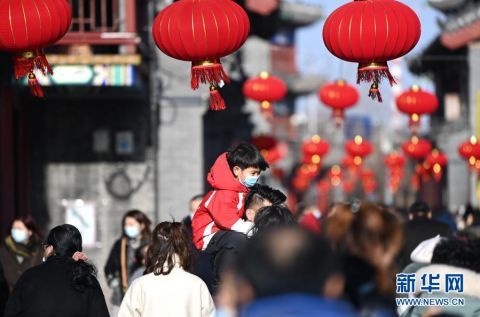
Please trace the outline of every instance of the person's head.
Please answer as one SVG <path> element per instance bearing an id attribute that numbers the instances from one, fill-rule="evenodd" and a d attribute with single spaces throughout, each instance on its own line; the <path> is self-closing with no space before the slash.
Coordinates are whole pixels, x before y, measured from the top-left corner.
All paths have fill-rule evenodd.
<path id="1" fill-rule="evenodd" d="M 269 166 L 269 165 L 256 147 L 248 143 L 241 143 L 233 150 L 227 153 L 227 162 L 235 178 L 247 187 L 251 187 L 255 185 L 262 171 L 266 170 Z"/>
<path id="2" fill-rule="evenodd" d="M 190 214 L 194 214 L 200 205 L 202 201 L 204 196 L 203 194 L 199 194 L 192 197 L 189 202 L 189 210 Z"/>
<path id="3" fill-rule="evenodd" d="M 342 247 L 352 222 L 353 222 L 354 214 L 351 209 L 350 205 L 343 203 L 335 203 L 331 208 L 323 225 L 323 233 L 327 239 L 335 249 Z"/>
<path id="4" fill-rule="evenodd" d="M 429 206 L 424 202 L 419 201 L 414 203 L 410 206 L 410 207 L 408 211 L 409 220 L 413 220 L 414 218 L 425 217 L 431 219 L 432 215 L 432 212 Z"/>
<path id="5" fill-rule="evenodd" d="M 148 247 L 146 257 L 146 267 L 145 274 L 152 273 L 156 275 L 168 275 L 177 264 L 185 270 L 190 271 L 191 269 L 193 253 L 193 246 L 188 232 L 182 223 L 174 222 L 162 222 L 156 226 L 152 234 L 152 240 Z"/>
<path id="6" fill-rule="evenodd" d="M 44 243 L 45 248 L 44 255 L 45 258 L 52 257 L 58 257 L 65 258 L 72 263 L 72 283 L 75 289 L 82 292 L 87 287 L 93 287 L 97 285 L 95 268 L 90 264 L 80 259 L 75 261 L 73 258 L 74 253 L 82 251 L 82 237 L 80 232 L 74 225 L 64 224 L 51 229 Z"/>
<path id="7" fill-rule="evenodd" d="M 391 212 L 386 211 L 371 203 L 363 203 L 355 214 L 347 234 L 346 241 L 347 252 L 364 259 L 378 269 L 384 269 L 391 266 L 400 249 L 402 242 L 402 224 L 399 218 Z"/>
<path id="8" fill-rule="evenodd" d="M 278 227 L 263 232 L 253 237 L 248 247 L 244 249 L 237 260 L 236 273 L 238 277 L 240 290 L 249 289 L 244 293 L 256 299 L 290 293 L 301 293 L 334 298 L 340 296 L 343 290 L 343 279 L 339 273 L 337 258 L 326 242 L 297 227 Z M 247 301 L 246 298 L 240 301 Z"/>
<path id="9" fill-rule="evenodd" d="M 480 238 L 449 238 L 447 239 L 443 239 L 434 249 L 431 261 L 432 264 L 443 264 L 468 269 L 480 273 Z"/>
<path id="10" fill-rule="evenodd" d="M 466 227 L 475 226 L 479 226 L 480 224 L 480 212 L 476 209 L 475 209 L 469 204 L 468 204 L 465 210 L 465 212 L 463 216 L 463 219 L 465 222 Z"/>
<path id="11" fill-rule="evenodd" d="M 31 244 L 29 243 L 39 244 L 40 242 L 41 236 L 33 217 L 29 216 L 21 216 L 23 217 L 18 217 L 13 220 L 11 227 L 11 236 L 13 240 L 17 243 L 22 244 Z"/>
<path id="12" fill-rule="evenodd" d="M 283 204 L 286 200 L 286 196 L 279 190 L 277 190 L 265 185 L 256 184 L 248 193 L 245 199 L 245 218 L 250 221 L 253 221 L 258 210 L 263 207 L 274 205 L 278 205 Z"/>
<path id="13" fill-rule="evenodd" d="M 82 237 L 80 232 L 75 226 L 68 224 L 64 224 L 53 228 L 49 233 L 46 239 L 44 244 L 45 248 L 44 257 L 48 257 L 53 255 L 63 257 L 72 258 L 76 251 L 81 252 L 82 250 Z"/>
<path id="14" fill-rule="evenodd" d="M 292 214 L 290 210 L 284 206 L 280 205 L 273 205 L 260 208 L 256 214 L 254 220 L 254 226 L 253 230 L 254 234 L 276 227 L 283 226 L 290 226 L 296 223 Z"/>
<path id="15" fill-rule="evenodd" d="M 139 239 L 148 240 L 151 234 L 150 227 L 151 222 L 147 216 L 142 212 L 138 210 L 130 210 L 123 216 L 122 223 L 122 228 L 123 236 L 133 239 Z"/>

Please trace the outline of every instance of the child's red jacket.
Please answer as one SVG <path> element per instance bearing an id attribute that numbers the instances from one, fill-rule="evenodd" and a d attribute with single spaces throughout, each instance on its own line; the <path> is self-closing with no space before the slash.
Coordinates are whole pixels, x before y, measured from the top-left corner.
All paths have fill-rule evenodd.
<path id="1" fill-rule="evenodd" d="M 207 176 L 207 180 L 213 189 L 207 193 L 197 210 L 192 220 L 193 238 L 196 248 L 204 251 L 215 233 L 221 230 L 229 230 L 247 233 L 252 228 L 253 224 L 242 219 L 244 212 L 244 204 L 245 196 L 249 189 L 237 180 L 230 169 L 226 158 L 227 154 L 225 153 L 218 157 Z"/>

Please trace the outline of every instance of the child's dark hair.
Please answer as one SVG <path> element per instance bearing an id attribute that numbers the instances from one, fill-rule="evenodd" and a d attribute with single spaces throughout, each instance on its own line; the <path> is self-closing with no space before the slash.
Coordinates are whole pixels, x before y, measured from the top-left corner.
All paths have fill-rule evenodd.
<path id="1" fill-rule="evenodd" d="M 193 252 L 193 244 L 185 227 L 182 223 L 176 222 L 162 222 L 156 226 L 152 234 L 152 240 L 148 248 L 146 256 L 146 269 L 144 274 L 153 273 L 156 275 L 168 275 L 172 270 L 176 264 L 180 265 L 185 271 L 191 271 Z M 178 259 L 179 263 L 175 263 Z"/>
<path id="2" fill-rule="evenodd" d="M 227 161 L 231 170 L 236 166 L 240 167 L 241 169 L 245 169 L 251 167 L 258 168 L 263 171 L 269 168 L 269 164 L 265 160 L 258 149 L 254 145 L 247 143 L 240 143 L 236 148 L 231 151 L 227 153 Z"/>
<path id="3" fill-rule="evenodd" d="M 75 261 L 71 258 L 77 251 L 82 252 L 82 238 L 78 229 L 72 225 L 65 224 L 53 228 L 49 233 L 46 239 L 45 245 L 53 247 L 54 252 L 53 256 L 66 258 L 73 263 L 72 278 L 72 283 L 74 288 L 82 293 L 87 287 L 94 287 L 98 285 L 98 281 L 96 279 L 96 271 L 93 265 L 87 263 L 82 260 Z"/>

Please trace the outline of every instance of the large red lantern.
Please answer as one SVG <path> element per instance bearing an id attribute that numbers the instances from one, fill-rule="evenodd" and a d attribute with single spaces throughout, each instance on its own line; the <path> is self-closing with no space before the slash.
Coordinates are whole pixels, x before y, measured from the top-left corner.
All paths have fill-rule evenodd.
<path id="1" fill-rule="evenodd" d="M 365 140 L 360 136 L 356 136 L 353 140 L 348 141 L 345 145 L 345 149 L 350 156 L 353 157 L 353 161 L 356 166 L 357 166 L 361 165 L 364 159 L 365 158 L 373 152 L 373 147 L 371 143 L 369 141 Z"/>
<path id="2" fill-rule="evenodd" d="M 230 0 L 217 1 L 213 0 L 180 0 L 164 8 L 155 19 L 153 26 L 153 38 L 160 50 L 169 56 L 180 60 L 192 62 L 191 77 L 191 89 L 197 89 L 200 83 L 210 83 L 210 110 L 225 110 L 225 103 L 217 90 L 218 86 L 229 82 L 229 78 L 225 72 L 220 62 L 220 58 L 234 52 L 240 48 L 248 37 L 250 26 L 248 16 L 241 6 Z"/>
<path id="3" fill-rule="evenodd" d="M 40 70 L 45 76 L 48 73 L 52 75 L 54 74 L 42 50 L 45 47 L 53 44 L 62 38 L 70 27 L 72 16 L 70 4 L 64 0 L 40 0 L 18 1 L 4 1 L 0 0 L 0 51 L 15 52 L 14 61 L 14 71 L 16 79 L 28 76 L 28 83 L 31 93 L 38 97 L 43 97 L 43 92 L 40 87 L 34 73 L 36 69 Z"/>
<path id="4" fill-rule="evenodd" d="M 467 141 L 461 144 L 458 149 L 460 155 L 468 162 L 469 166 L 475 166 L 476 162 L 480 160 L 480 143 L 478 143 L 476 136 L 472 136 L 469 141 Z"/>
<path id="5" fill-rule="evenodd" d="M 330 146 L 328 142 L 322 139 L 319 135 L 314 135 L 311 139 L 303 143 L 302 147 L 303 159 L 303 164 L 320 164 L 322 159 L 329 151 Z"/>
<path id="6" fill-rule="evenodd" d="M 443 175 L 444 168 L 447 166 L 448 161 L 447 156 L 443 153 L 436 149 L 434 149 L 425 159 L 424 166 L 425 166 L 427 170 L 431 171 L 435 180 L 438 182 L 440 181 Z"/>
<path id="7" fill-rule="evenodd" d="M 429 92 L 424 91 L 418 86 L 413 86 L 411 89 L 399 95 L 396 99 L 397 108 L 402 112 L 407 114 L 410 118 L 410 125 L 415 133 L 420 124 L 420 116 L 426 114 L 430 114 L 436 111 L 438 107 L 438 101 L 437 96 Z"/>
<path id="8" fill-rule="evenodd" d="M 414 47 L 420 38 L 421 28 L 420 22 L 415 12 L 403 3 L 392 0 L 355 0 L 338 8 L 326 19 L 323 30 L 323 40 L 328 50 L 334 55 L 341 59 L 346 61 L 359 63 L 357 83 L 364 82 L 372 83 L 369 94 L 374 99 L 382 100 L 379 90 L 379 84 L 382 78 L 387 78 L 392 86 L 396 82 L 388 70 L 387 61 L 403 56 Z"/>
<path id="9" fill-rule="evenodd" d="M 343 122 L 344 114 L 346 109 L 352 107 L 358 102 L 359 96 L 356 88 L 351 85 L 347 84 L 344 80 L 338 80 L 333 83 L 327 84 L 320 88 L 318 92 L 318 96 L 322 103 L 329 107 L 333 109 L 332 116 L 336 122 L 337 128 Z"/>
<path id="10" fill-rule="evenodd" d="M 432 145 L 428 140 L 422 139 L 417 138 L 419 137 L 414 136 L 409 140 L 403 143 L 402 148 L 405 154 L 409 157 L 414 160 L 420 160 L 424 159 L 431 151 L 432 149 Z"/>
<path id="11" fill-rule="evenodd" d="M 287 86 L 283 80 L 277 77 L 271 75 L 267 72 L 261 72 L 258 76 L 250 79 L 245 82 L 243 86 L 243 92 L 245 96 L 253 100 L 257 101 L 261 103 L 261 110 L 263 113 L 270 114 L 273 112 L 272 102 L 279 101 L 286 97 L 287 91 Z"/>

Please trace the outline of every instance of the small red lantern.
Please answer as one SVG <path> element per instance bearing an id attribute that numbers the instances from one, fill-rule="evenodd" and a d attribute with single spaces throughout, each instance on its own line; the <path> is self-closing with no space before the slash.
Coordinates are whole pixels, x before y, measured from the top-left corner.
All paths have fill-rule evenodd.
<path id="1" fill-rule="evenodd" d="M 267 72 L 261 72 L 258 77 L 251 78 L 244 83 L 243 87 L 243 91 L 244 95 L 253 100 L 257 101 L 261 103 L 261 112 L 271 115 L 273 112 L 272 102 L 280 101 L 280 100 L 284 99 L 287 93 L 287 86 L 283 80 L 277 77 L 271 75 Z"/>
<path id="2" fill-rule="evenodd" d="M 302 164 L 298 170 L 297 171 L 297 176 L 301 178 L 304 178 L 310 180 L 316 177 L 318 174 L 320 170 L 319 166 L 314 164 Z"/>
<path id="3" fill-rule="evenodd" d="M 391 169 L 393 170 L 394 169 L 402 168 L 405 166 L 406 162 L 406 161 L 405 157 L 401 155 L 397 152 L 393 152 L 387 155 L 386 154 L 384 161 L 386 166 Z"/>
<path id="4" fill-rule="evenodd" d="M 337 127 L 340 126 L 343 121 L 345 110 L 354 106 L 358 102 L 359 96 L 357 89 L 351 85 L 347 84 L 344 80 L 337 80 L 336 82 L 327 84 L 320 88 L 318 92 L 318 96 L 322 103 L 329 107 L 333 109 L 332 116 L 336 123 Z"/>
<path id="5" fill-rule="evenodd" d="M 409 140 L 404 143 L 403 142 L 402 148 L 406 155 L 412 159 L 415 160 L 421 160 L 425 158 L 431 151 L 432 150 L 432 146 L 430 142 L 428 140 L 420 139 L 419 138 L 414 136 Z"/>
<path id="6" fill-rule="evenodd" d="M 234 52 L 240 48 L 248 37 L 250 26 L 249 18 L 241 6 L 230 0 L 217 1 L 213 0 L 180 0 L 171 4 L 162 10 L 154 20 L 152 31 L 154 40 L 161 51 L 172 58 L 192 62 L 191 77 L 191 89 L 197 89 L 200 83 L 210 83 L 210 110 L 223 110 L 226 106 L 216 87 L 224 82 L 229 84 L 230 81 L 220 62 L 220 58 Z"/>
<path id="7" fill-rule="evenodd" d="M 401 182 L 404 174 L 404 167 L 406 163 L 405 157 L 396 152 L 393 152 L 387 155 L 386 155 L 384 160 L 385 164 L 389 170 L 389 186 L 392 192 L 395 193 L 398 191 Z"/>
<path id="8" fill-rule="evenodd" d="M 391 0 L 356 0 L 339 7 L 326 19 L 323 30 L 323 40 L 328 50 L 334 55 L 346 61 L 359 63 L 357 83 L 364 82 L 372 83 L 369 95 L 372 99 L 377 98 L 382 101 L 378 86 L 382 78 L 387 78 L 392 86 L 395 82 L 388 69 L 387 61 L 403 56 L 414 47 L 420 38 L 421 28 L 420 22 L 414 11 L 407 6 L 400 2 Z"/>
<path id="9" fill-rule="evenodd" d="M 307 190 L 310 185 L 311 180 L 306 178 L 303 178 L 299 176 L 297 176 L 293 179 L 292 184 L 293 188 L 297 191 L 299 192 L 303 192 Z"/>
<path id="10" fill-rule="evenodd" d="M 13 52 L 17 54 L 14 57 L 14 71 L 16 79 L 28 76 L 28 83 L 31 93 L 35 96 L 40 97 L 44 96 L 43 92 L 39 85 L 33 70 L 39 69 L 45 76 L 48 73 L 52 75 L 54 74 L 42 50 L 45 47 L 53 44 L 62 38 L 66 33 L 70 27 L 72 16 L 70 4 L 64 0 L 30 0 L 28 1 L 0 1 L 0 51 Z"/>
<path id="11" fill-rule="evenodd" d="M 476 136 L 472 136 L 469 141 L 464 142 L 460 145 L 458 150 L 460 155 L 468 162 L 469 166 L 475 166 L 476 162 L 480 159 L 480 143 L 478 143 Z"/>
<path id="12" fill-rule="evenodd" d="M 324 180 L 320 180 L 317 184 L 317 189 L 320 194 L 327 194 L 330 190 L 330 181 L 326 180 L 328 179 L 322 179 Z"/>
<path id="13" fill-rule="evenodd" d="M 364 159 L 373 152 L 373 146 L 369 141 L 365 140 L 360 136 L 356 136 L 353 140 L 348 141 L 345 145 L 345 149 L 349 155 L 353 158 L 354 165 L 358 166 L 361 165 Z"/>
<path id="14" fill-rule="evenodd" d="M 254 137 L 249 142 L 254 145 L 258 148 L 262 155 L 267 161 L 269 164 L 273 164 L 280 160 L 284 157 L 284 153 L 282 153 L 281 146 L 277 140 L 271 136 L 263 135 Z"/>
<path id="15" fill-rule="evenodd" d="M 303 160 L 303 164 L 320 164 L 322 159 L 329 151 L 330 146 L 328 142 L 324 140 L 318 135 L 314 135 L 309 141 L 304 142 L 302 146 Z"/>
<path id="16" fill-rule="evenodd" d="M 342 184 L 342 188 L 343 192 L 349 194 L 347 193 L 352 193 L 354 191 L 355 185 L 353 181 L 351 180 L 344 180 Z"/>
<path id="17" fill-rule="evenodd" d="M 430 170 L 433 175 L 435 180 L 438 182 L 440 181 L 443 175 L 443 171 L 446 166 L 447 166 L 448 160 L 445 154 L 436 149 L 434 149 L 431 153 L 431 154 L 426 157 L 424 164 Z"/>
<path id="18" fill-rule="evenodd" d="M 335 165 L 331 167 L 329 174 L 330 181 L 332 186 L 334 187 L 338 187 L 342 182 L 342 171 L 340 166 L 339 165 Z"/>
<path id="19" fill-rule="evenodd" d="M 438 107 L 438 101 L 437 96 L 433 94 L 422 90 L 419 86 L 413 86 L 411 89 L 403 93 L 396 98 L 396 102 L 398 110 L 410 116 L 410 126 L 415 133 L 417 128 L 420 126 L 420 119 L 421 115 L 430 114 L 436 111 Z"/>

